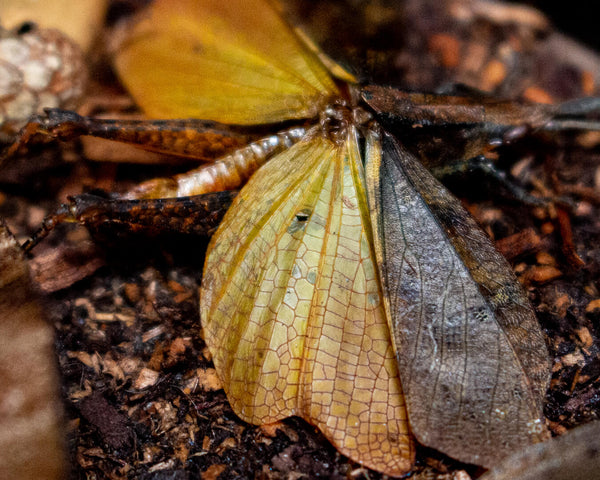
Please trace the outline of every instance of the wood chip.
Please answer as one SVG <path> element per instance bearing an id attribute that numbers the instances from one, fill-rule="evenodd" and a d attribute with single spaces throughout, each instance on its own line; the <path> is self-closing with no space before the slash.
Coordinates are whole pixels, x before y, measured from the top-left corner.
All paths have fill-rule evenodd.
<path id="1" fill-rule="evenodd" d="M 503 255 L 509 259 L 513 259 L 521 255 L 532 253 L 542 247 L 542 239 L 533 228 L 528 228 L 516 234 L 506 237 L 495 242 L 495 246 Z"/>
<path id="2" fill-rule="evenodd" d="M 156 371 L 147 368 L 143 368 L 140 372 L 134 383 L 134 387 L 138 389 L 144 389 L 153 385 L 157 382 L 160 375 L 160 373 Z"/>
<path id="3" fill-rule="evenodd" d="M 584 348 L 589 348 L 593 345 L 594 341 L 589 329 L 585 327 L 582 327 L 575 331 L 581 343 Z"/>
<path id="4" fill-rule="evenodd" d="M 539 284 L 548 282 L 560 277 L 563 275 L 562 271 L 555 267 L 551 266 L 532 266 L 525 275 L 526 279 Z"/>
<path id="5" fill-rule="evenodd" d="M 213 464 L 206 470 L 202 473 L 202 480 L 217 480 L 220 474 L 226 469 L 226 465 L 222 464 Z"/>
<path id="6" fill-rule="evenodd" d="M 586 312 L 592 312 L 597 309 L 600 309 L 600 299 L 596 299 L 589 302 L 585 309 Z"/>

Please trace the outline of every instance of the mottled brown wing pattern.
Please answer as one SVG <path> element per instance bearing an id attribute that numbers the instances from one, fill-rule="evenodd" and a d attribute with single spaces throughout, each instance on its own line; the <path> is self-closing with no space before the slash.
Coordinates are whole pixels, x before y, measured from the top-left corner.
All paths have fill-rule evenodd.
<path id="1" fill-rule="evenodd" d="M 387 133 L 380 139 L 372 133 L 368 149 L 367 171 L 376 250 L 389 311 L 400 373 L 406 397 L 412 431 L 421 443 L 440 450 L 464 462 L 491 465 L 517 448 L 547 438 L 541 407 L 549 376 L 548 353 L 534 315 L 509 265 L 454 197 L 422 167 L 416 159 Z"/>

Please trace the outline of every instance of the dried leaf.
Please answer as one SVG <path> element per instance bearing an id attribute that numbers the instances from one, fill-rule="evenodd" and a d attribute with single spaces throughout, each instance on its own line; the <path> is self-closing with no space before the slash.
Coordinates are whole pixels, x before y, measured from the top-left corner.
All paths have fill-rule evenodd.
<path id="1" fill-rule="evenodd" d="M 531 446 L 512 455 L 481 478 L 481 480 L 580 480 L 597 478 L 600 471 L 600 422 L 596 421 L 589 424 L 576 428 L 561 436 L 544 443 Z"/>
<path id="2" fill-rule="evenodd" d="M 7 480 L 36 480 L 42 478 L 50 480 L 63 478 L 65 454 L 56 362 L 53 352 L 53 332 L 43 316 L 38 297 L 33 289 L 26 262 L 18 245 L 5 226 L 4 222 L 0 219 L 0 385 L 0 478 Z"/>

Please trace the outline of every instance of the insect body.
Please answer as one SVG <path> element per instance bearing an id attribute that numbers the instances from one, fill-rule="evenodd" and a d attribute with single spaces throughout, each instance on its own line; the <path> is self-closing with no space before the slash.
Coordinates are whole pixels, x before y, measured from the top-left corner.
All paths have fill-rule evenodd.
<path id="1" fill-rule="evenodd" d="M 154 98 L 147 109 L 154 115 L 168 115 L 175 104 L 164 100 L 185 92 L 192 102 L 191 113 L 200 118 L 236 124 L 267 123 L 321 115 L 321 120 L 296 145 L 276 155 L 253 176 L 234 201 L 209 246 L 201 291 L 201 318 L 206 339 L 233 409 L 245 420 L 261 424 L 297 414 L 319 427 L 338 449 L 360 463 L 395 476 L 410 470 L 414 453 L 412 438 L 464 461 L 489 466 L 514 449 L 547 437 L 540 407 L 549 376 L 546 346 L 532 311 L 508 265 L 457 202 L 375 121 L 365 121 L 351 101 L 340 100 L 341 93 L 324 65 L 293 34 L 267 3 L 256 1 L 239 9 L 235 2 L 166 2 L 156 2 L 151 16 L 140 25 L 116 61 L 126 84 L 141 104 L 150 90 L 159 90 L 167 75 L 158 67 L 168 47 L 180 51 L 170 80 L 188 87 Z M 144 78 L 148 61 L 154 65 L 152 78 Z M 191 81 L 191 69 L 200 69 L 204 74 Z"/>
<path id="2" fill-rule="evenodd" d="M 155 116 L 174 114 L 185 103 L 189 114 L 206 120 L 243 125 L 315 119 L 292 147 L 280 152 L 254 174 L 235 199 L 211 241 L 207 254 L 200 295 L 201 319 L 206 340 L 232 407 L 241 418 L 258 425 L 297 414 L 317 426 L 342 453 L 365 465 L 391 475 L 401 475 L 411 470 L 416 440 L 462 461 L 489 467 L 514 450 L 548 437 L 540 407 L 549 377 L 547 351 L 536 318 L 510 267 L 453 196 L 446 191 L 378 120 L 366 115 L 355 99 L 364 99 L 383 120 L 380 91 L 347 85 L 340 89 L 325 66 L 293 33 L 268 3 L 261 1 L 158 1 L 133 33 L 116 60 L 121 75 L 137 101 Z M 554 112 L 541 109 L 539 123 L 546 126 L 554 117 Z"/>

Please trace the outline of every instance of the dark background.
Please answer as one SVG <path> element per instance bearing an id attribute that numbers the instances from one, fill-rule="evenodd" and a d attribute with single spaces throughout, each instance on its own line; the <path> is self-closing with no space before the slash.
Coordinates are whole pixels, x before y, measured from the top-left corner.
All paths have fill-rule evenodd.
<path id="1" fill-rule="evenodd" d="M 580 0 L 578 1 L 551 1 L 530 0 L 521 2 L 511 2 L 531 5 L 546 13 L 558 30 L 562 32 L 578 39 L 596 50 L 600 48 L 600 36 L 598 32 L 598 20 L 597 16 L 591 9 L 595 3 Z"/>

